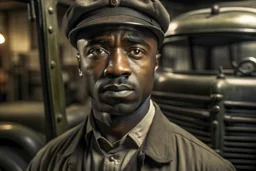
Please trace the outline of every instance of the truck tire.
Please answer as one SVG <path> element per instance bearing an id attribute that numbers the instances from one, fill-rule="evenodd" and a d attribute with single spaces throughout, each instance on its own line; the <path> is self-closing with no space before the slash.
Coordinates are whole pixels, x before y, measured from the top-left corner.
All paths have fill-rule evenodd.
<path id="1" fill-rule="evenodd" d="M 19 155 L 16 151 L 16 148 L 15 150 L 10 147 L 6 146 L 0 146 L 0 170 L 3 171 L 24 171 L 26 168 L 28 164 L 23 158 L 23 157 Z"/>

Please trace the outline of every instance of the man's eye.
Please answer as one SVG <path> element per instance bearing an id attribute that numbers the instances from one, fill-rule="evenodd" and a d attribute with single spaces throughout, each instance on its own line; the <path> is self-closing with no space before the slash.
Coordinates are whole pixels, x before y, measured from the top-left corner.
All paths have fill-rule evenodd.
<path id="1" fill-rule="evenodd" d="M 89 55 L 98 56 L 104 56 L 108 55 L 107 51 L 105 49 L 101 48 L 92 48 L 94 49 L 90 49 L 88 53 Z"/>
<path id="2" fill-rule="evenodd" d="M 129 55 L 134 56 L 140 57 L 141 56 L 145 54 L 145 53 L 142 49 L 138 48 L 134 49 L 132 49 L 129 53 Z"/>

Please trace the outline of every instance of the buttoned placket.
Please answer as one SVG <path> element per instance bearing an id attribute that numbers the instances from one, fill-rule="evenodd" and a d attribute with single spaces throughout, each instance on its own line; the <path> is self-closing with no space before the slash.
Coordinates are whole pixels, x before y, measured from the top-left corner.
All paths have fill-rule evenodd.
<path id="1" fill-rule="evenodd" d="M 107 155 L 104 160 L 104 166 L 103 170 L 106 171 L 119 171 L 120 169 L 121 161 L 119 160 L 119 156 L 117 155 Z"/>
<path id="2" fill-rule="evenodd" d="M 103 155 L 104 153 L 103 166 L 103 171 L 118 171 L 122 170 L 122 165 L 124 161 L 125 155 L 127 155 L 127 152 L 124 153 L 123 150 L 125 150 L 123 146 L 122 148 L 122 145 L 117 148 L 113 147 L 116 145 L 111 146 L 113 145 L 109 144 L 106 140 L 101 139 L 101 147 L 100 149 L 98 142 L 97 144 L 97 148 Z M 108 149 L 109 152 L 107 153 L 101 149 Z M 119 143 L 123 144 L 124 142 L 121 141 L 117 143 Z M 126 137 L 124 140 L 127 141 Z"/>

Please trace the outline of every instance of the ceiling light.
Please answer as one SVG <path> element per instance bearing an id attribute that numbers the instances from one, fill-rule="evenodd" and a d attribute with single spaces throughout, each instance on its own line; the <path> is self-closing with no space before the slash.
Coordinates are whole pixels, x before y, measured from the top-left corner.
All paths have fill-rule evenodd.
<path id="1" fill-rule="evenodd" d="M 1 33 L 0 36 L 0 44 L 3 44 L 5 41 L 5 39 L 3 35 Z"/>

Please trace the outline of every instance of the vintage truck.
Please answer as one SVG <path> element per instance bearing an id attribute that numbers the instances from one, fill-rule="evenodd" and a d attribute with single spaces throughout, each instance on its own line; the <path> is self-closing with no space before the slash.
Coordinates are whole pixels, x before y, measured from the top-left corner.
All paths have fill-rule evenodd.
<path id="1" fill-rule="evenodd" d="M 232 162 L 239 171 L 252 171 L 256 170 L 256 65 L 256 9 L 252 7 L 236 7 L 215 5 L 211 8 L 191 11 L 178 16 L 171 22 L 164 42 L 161 49 L 162 55 L 157 75 L 155 81 L 154 91 L 152 97 L 160 106 L 165 114 L 170 120 L 184 128 L 214 149 L 225 158 Z"/>

